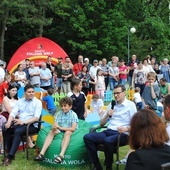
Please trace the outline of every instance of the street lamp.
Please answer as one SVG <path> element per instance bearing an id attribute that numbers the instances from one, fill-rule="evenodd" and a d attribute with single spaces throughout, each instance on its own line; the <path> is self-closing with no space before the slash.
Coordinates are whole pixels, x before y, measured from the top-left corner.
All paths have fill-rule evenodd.
<path id="1" fill-rule="evenodd" d="M 132 33 L 132 34 L 136 32 L 136 28 L 134 27 L 128 27 L 128 62 L 129 64 L 130 52 L 130 33 Z"/>

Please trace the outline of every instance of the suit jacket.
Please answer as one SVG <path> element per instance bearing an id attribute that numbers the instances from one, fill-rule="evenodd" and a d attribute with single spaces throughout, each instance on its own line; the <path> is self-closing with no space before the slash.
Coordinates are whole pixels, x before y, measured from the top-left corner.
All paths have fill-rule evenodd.
<path id="1" fill-rule="evenodd" d="M 161 168 L 161 164 L 165 163 L 170 162 L 170 146 L 166 145 L 159 148 L 140 149 L 138 149 L 130 154 L 128 158 L 125 170 L 160 170 Z"/>

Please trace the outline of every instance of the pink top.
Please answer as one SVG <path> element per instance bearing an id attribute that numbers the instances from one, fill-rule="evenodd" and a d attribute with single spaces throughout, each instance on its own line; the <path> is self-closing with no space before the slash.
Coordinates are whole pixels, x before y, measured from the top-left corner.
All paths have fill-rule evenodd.
<path id="1" fill-rule="evenodd" d="M 127 70 L 127 66 L 125 65 L 123 66 L 119 66 L 119 72 L 121 72 Z M 127 74 L 119 74 L 119 78 L 122 79 L 126 79 L 127 78 Z"/>

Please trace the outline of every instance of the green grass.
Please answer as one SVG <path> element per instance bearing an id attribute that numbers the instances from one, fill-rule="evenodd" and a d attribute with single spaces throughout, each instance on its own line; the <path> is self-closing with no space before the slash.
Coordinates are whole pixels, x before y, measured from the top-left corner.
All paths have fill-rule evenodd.
<path id="1" fill-rule="evenodd" d="M 90 169 L 90 165 L 84 165 L 76 167 L 70 167 L 64 168 L 66 167 L 60 168 L 62 167 L 57 167 L 43 166 L 38 163 L 34 161 L 33 160 L 36 154 L 36 153 L 35 149 L 29 149 L 29 160 L 26 160 L 26 156 L 25 152 L 22 151 L 18 151 L 16 154 L 15 160 L 12 163 L 12 164 L 7 167 L 1 167 L 0 169 L 3 170 L 50 170 L 54 169 L 61 170 L 88 170 Z M 120 148 L 120 159 L 124 157 L 126 154 L 129 148 L 130 147 L 126 146 Z M 101 164 L 102 164 L 104 169 L 105 169 L 103 164 L 104 162 L 104 155 L 102 151 L 99 155 Z M 124 165 L 120 165 L 120 170 L 124 170 L 125 166 Z M 115 164 L 114 162 L 113 167 L 115 170 Z"/>

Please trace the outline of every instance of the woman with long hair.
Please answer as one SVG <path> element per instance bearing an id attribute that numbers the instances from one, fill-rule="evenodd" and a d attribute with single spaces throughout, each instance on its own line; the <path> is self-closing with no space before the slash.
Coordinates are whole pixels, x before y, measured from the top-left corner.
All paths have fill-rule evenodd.
<path id="1" fill-rule="evenodd" d="M 165 125 L 155 112 L 149 109 L 144 109 L 139 111 L 133 116 L 131 120 L 131 124 L 129 140 L 130 147 L 135 151 L 129 154 L 125 170 L 160 170 L 161 168 L 161 164 L 168 162 L 170 162 L 170 146 L 164 143 L 167 142 L 169 138 L 166 129 Z"/>
<path id="2" fill-rule="evenodd" d="M 10 83 L 8 88 L 7 91 L 6 97 L 5 95 L 2 101 L 2 114 L 8 121 L 9 114 L 11 113 L 12 109 L 15 105 L 18 99 L 17 90 L 18 92 L 19 86 L 15 81 L 14 83 Z"/>
<path id="3" fill-rule="evenodd" d="M 90 74 L 88 72 L 88 66 L 84 65 L 83 65 L 81 73 L 80 71 L 77 76 L 82 80 L 82 90 L 86 96 L 87 96 L 89 89 L 89 82 L 91 82 L 90 79 Z"/>

